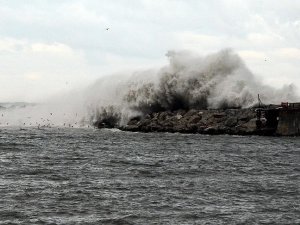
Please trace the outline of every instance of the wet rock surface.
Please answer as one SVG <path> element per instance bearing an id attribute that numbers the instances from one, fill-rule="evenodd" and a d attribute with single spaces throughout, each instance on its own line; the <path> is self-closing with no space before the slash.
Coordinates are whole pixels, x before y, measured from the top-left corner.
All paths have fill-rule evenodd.
<path id="1" fill-rule="evenodd" d="M 243 135 L 256 134 L 256 112 L 252 109 L 237 109 L 215 110 L 198 110 L 192 109 L 188 111 L 180 110 L 171 112 L 171 111 L 158 112 L 149 114 L 142 118 L 134 118 L 130 120 L 126 126 L 120 127 L 120 129 L 128 131 L 151 132 L 171 132 L 190 133 L 213 134 L 234 134 Z"/>

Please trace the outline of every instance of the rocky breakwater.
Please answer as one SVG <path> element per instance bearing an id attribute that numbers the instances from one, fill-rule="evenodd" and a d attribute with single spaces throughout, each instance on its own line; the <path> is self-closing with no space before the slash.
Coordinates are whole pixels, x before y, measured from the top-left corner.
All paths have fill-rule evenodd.
<path id="1" fill-rule="evenodd" d="M 254 109 L 237 109 L 215 110 L 198 110 L 192 109 L 188 111 L 181 110 L 175 111 L 154 112 L 143 117 L 136 117 L 131 119 L 126 126 L 120 127 L 120 129 L 128 131 L 151 132 L 171 132 L 190 133 L 213 134 L 228 134 L 247 135 L 256 134 L 256 114 Z"/>

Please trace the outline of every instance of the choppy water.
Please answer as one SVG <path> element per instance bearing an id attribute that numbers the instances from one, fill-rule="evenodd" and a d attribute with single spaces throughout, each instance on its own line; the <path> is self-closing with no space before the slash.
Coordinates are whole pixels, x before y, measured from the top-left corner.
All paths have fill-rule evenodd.
<path id="1" fill-rule="evenodd" d="M 300 170 L 300 138 L 213 136 L 151 133 L 153 134 L 130 133 L 111 130 L 75 129 L 60 129 L 54 128 L 41 130 L 30 128 L 23 130 L 15 128 L 1 128 L 0 133 L 0 224 L 181 224 L 300 224 L 300 198 L 299 194 Z"/>

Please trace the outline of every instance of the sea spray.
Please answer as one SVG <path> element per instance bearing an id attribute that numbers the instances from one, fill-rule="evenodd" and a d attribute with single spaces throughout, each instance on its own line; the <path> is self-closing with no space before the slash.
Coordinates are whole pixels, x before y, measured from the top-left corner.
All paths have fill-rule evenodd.
<path id="1" fill-rule="evenodd" d="M 252 106 L 257 100 L 256 96 L 259 92 L 266 103 L 275 103 L 282 100 L 295 100 L 295 96 L 293 86 L 286 87 L 281 90 L 277 90 L 262 84 L 253 75 L 244 64 L 239 56 L 230 50 L 225 50 L 205 57 L 201 57 L 187 52 L 170 52 L 167 54 L 170 59 L 170 64 L 158 71 L 158 82 L 148 82 L 141 86 L 135 85 L 130 85 L 126 99 L 128 103 L 128 107 L 139 111 L 166 110 L 189 109 L 194 108 L 198 109 L 215 108 L 243 108 Z M 143 77 L 143 73 L 140 73 L 140 77 Z"/>
<path id="2" fill-rule="evenodd" d="M 194 53 L 186 51 L 170 51 L 166 54 L 169 60 L 169 64 L 161 68 L 135 72 L 131 74 L 120 74 L 103 77 L 87 88 L 58 96 L 38 105 L 6 111 L 4 118 L 0 118 L 1 124 L 18 125 L 51 126 L 61 126 L 72 127 L 87 126 L 93 124 L 98 126 L 111 127 L 125 125 L 131 117 L 142 117 L 152 112 L 196 109 L 245 108 L 250 107 L 256 103 L 258 92 L 265 104 L 276 103 L 283 101 L 295 101 L 299 99 L 295 94 L 295 88 L 292 84 L 279 89 L 262 84 L 245 65 L 240 57 L 230 49 L 226 49 L 219 52 L 205 56 L 200 56 Z"/>
<path id="3" fill-rule="evenodd" d="M 282 101 L 294 101 L 297 99 L 293 85 L 285 86 L 281 89 L 275 89 L 260 82 L 255 77 L 245 65 L 240 57 L 231 50 L 227 49 L 214 54 L 202 57 L 186 51 L 178 52 L 168 52 L 169 61 L 168 65 L 156 71 L 141 71 L 134 74 L 125 81 L 118 96 L 116 97 L 118 104 L 112 105 L 115 110 L 109 110 L 113 113 L 107 114 L 100 113 L 96 121 L 101 122 L 114 116 L 121 118 L 118 125 L 126 124 L 129 118 L 135 116 L 143 116 L 152 112 L 196 109 L 208 109 L 245 108 L 250 107 L 257 103 L 257 94 L 259 93 L 265 104 L 274 103 L 278 103 Z"/>

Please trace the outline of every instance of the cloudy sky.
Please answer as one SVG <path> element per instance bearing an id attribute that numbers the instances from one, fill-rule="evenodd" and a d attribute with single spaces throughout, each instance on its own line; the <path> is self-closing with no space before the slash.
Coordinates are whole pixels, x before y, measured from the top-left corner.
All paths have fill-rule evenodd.
<path id="1" fill-rule="evenodd" d="M 113 0 L 0 0 L 0 102 L 7 101 L 38 101 L 55 93 L 64 91 L 87 84 L 102 76 L 120 71 L 125 71 L 159 66 L 168 63 L 165 55 L 168 50 L 191 50 L 203 55 L 215 52 L 224 48 L 232 48 L 242 57 L 253 73 L 265 83 L 277 87 L 292 83 L 300 88 L 300 1 L 292 0 L 279 1 L 267 0 Z"/>

